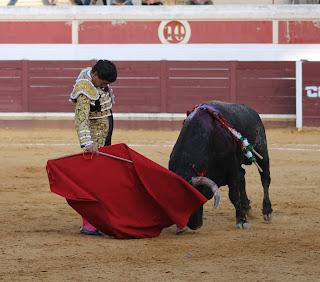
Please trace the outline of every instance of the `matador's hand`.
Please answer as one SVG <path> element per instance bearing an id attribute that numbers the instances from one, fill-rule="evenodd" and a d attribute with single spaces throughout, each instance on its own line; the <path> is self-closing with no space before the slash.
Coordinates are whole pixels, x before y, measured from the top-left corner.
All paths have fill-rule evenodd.
<path id="1" fill-rule="evenodd" d="M 98 148 L 96 144 L 93 143 L 84 147 L 84 152 L 86 153 L 90 153 L 94 154 L 98 153 Z"/>

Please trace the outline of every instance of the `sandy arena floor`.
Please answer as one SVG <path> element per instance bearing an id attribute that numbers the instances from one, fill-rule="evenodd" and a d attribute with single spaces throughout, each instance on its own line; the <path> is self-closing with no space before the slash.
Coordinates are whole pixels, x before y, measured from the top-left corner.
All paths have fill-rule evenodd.
<path id="1" fill-rule="evenodd" d="M 247 167 L 247 190 L 253 206 L 252 216 L 250 220 L 251 228 L 243 231 L 235 229 L 234 209 L 227 196 L 227 187 L 222 187 L 222 201 L 219 210 L 213 210 L 210 203 L 206 203 L 204 227 L 195 232 L 189 232 L 177 236 L 173 227 L 166 229 L 158 238 L 134 240 L 117 240 L 106 237 L 92 237 L 79 234 L 80 218 L 66 203 L 64 199 L 54 194 L 50 193 L 45 168 L 48 159 L 79 152 L 75 131 L 71 128 L 54 129 L 28 128 L 12 128 L 4 126 L 0 128 L 1 177 L 0 192 L 0 281 L 184 281 L 320 281 L 320 131 L 306 131 L 298 132 L 294 129 L 267 129 L 270 155 L 272 184 L 269 191 L 274 210 L 272 223 L 266 224 L 261 217 L 262 190 L 258 173 L 254 166 Z M 178 135 L 176 130 L 167 131 L 131 130 L 115 129 L 113 143 L 125 142 L 134 149 L 166 167 L 171 149 Z"/>

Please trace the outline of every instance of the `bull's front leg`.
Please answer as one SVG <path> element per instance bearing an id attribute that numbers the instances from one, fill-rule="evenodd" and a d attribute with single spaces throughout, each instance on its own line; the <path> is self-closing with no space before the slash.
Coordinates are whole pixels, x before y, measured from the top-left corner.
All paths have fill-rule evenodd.
<path id="1" fill-rule="evenodd" d="M 246 211 L 246 209 L 241 205 L 243 205 L 241 199 L 241 192 L 242 190 L 240 186 L 242 182 L 237 178 L 231 181 L 228 186 L 229 186 L 229 198 L 233 205 L 234 205 L 236 212 L 236 227 L 240 229 L 245 229 L 249 228 L 249 224 L 247 220 Z"/>

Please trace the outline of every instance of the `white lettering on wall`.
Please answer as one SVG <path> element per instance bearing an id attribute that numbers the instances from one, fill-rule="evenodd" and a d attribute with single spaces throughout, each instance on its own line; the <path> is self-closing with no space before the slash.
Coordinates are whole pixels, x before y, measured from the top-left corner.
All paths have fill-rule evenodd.
<path id="1" fill-rule="evenodd" d="M 307 95 L 307 97 L 312 98 L 319 98 L 320 96 L 320 86 L 306 86 L 305 88 Z"/>

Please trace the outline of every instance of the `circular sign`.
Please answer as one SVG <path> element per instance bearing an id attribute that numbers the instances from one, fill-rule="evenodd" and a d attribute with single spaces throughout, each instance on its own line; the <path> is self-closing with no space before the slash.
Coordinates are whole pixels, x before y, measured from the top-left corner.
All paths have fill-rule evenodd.
<path id="1" fill-rule="evenodd" d="M 161 43 L 168 44 L 168 43 L 172 44 L 187 43 L 189 40 L 191 36 L 191 30 L 190 26 L 188 22 L 183 20 L 171 20 L 169 21 L 162 21 L 159 26 L 158 31 L 158 35 L 161 42 Z"/>

